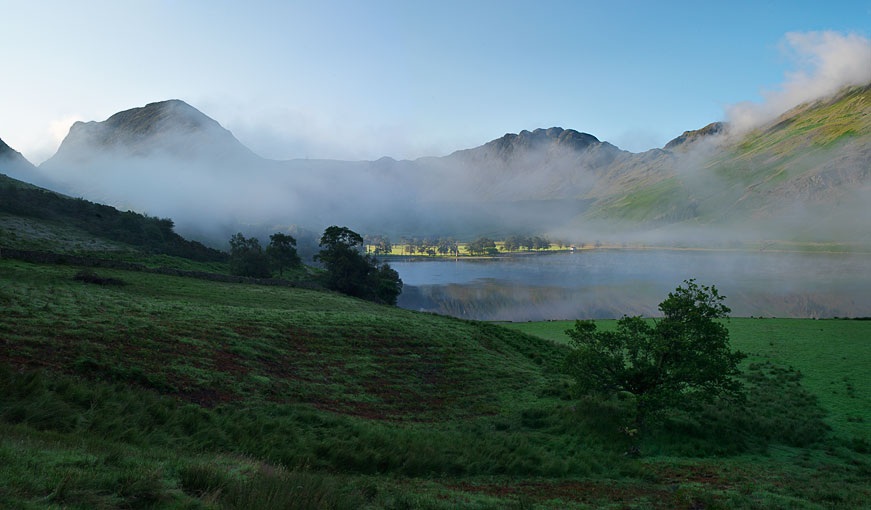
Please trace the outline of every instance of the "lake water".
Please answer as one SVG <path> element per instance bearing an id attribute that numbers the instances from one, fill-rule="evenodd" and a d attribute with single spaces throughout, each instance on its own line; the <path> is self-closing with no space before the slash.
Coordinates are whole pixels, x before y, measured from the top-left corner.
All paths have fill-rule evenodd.
<path id="1" fill-rule="evenodd" d="M 694 278 L 701 284 L 717 286 L 735 316 L 800 317 L 871 316 L 871 255 L 859 255 L 762 252 L 596 250 L 571 253 L 560 253 L 485 260 L 447 260 L 391 261 L 406 286 L 398 302 L 401 307 L 473 319 L 518 321 L 586 318 L 618 318 L 625 314 L 658 315 L 657 304 L 685 279 Z"/>

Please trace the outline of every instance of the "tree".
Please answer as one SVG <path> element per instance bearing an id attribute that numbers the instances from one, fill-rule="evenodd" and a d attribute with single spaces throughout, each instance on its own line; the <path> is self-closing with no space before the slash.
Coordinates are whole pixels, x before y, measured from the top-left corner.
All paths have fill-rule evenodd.
<path id="1" fill-rule="evenodd" d="M 346 227 L 331 226 L 325 230 L 320 242 L 321 251 L 314 258 L 323 263 L 326 269 L 326 284 L 328 288 L 356 297 L 387 304 L 395 304 L 402 289 L 402 282 L 397 272 L 386 263 L 379 266 L 377 259 L 369 255 L 362 255 L 359 248 L 364 242 L 361 236 Z"/>
<path id="2" fill-rule="evenodd" d="M 523 237 L 516 235 L 512 235 L 504 240 L 503 247 L 505 251 L 516 251 L 520 249 L 522 245 L 523 241 Z"/>
<path id="3" fill-rule="evenodd" d="M 738 365 L 745 355 L 730 349 L 728 328 L 718 319 L 725 318 L 730 311 L 715 287 L 699 286 L 690 278 L 658 306 L 664 317 L 651 325 L 640 317 L 625 317 L 619 321 L 615 331 L 598 331 L 594 321 L 576 321 L 574 329 L 566 330 L 575 349 L 567 357 L 567 366 L 582 393 L 603 395 L 627 392 L 634 397 L 634 426 L 641 433 L 648 416 L 668 408 L 711 400 L 719 396 L 739 397 L 743 386 L 734 378 L 738 373 Z"/>
<path id="4" fill-rule="evenodd" d="M 545 238 L 538 236 L 532 237 L 533 249 L 539 250 L 543 249 L 545 250 L 550 248 L 550 242 Z"/>
<path id="5" fill-rule="evenodd" d="M 231 274 L 242 276 L 265 278 L 271 276 L 269 265 L 269 259 L 263 251 L 257 238 L 253 237 L 246 239 L 241 232 L 232 236 L 230 240 L 230 256 L 229 261 Z"/>
<path id="6" fill-rule="evenodd" d="M 281 277 L 283 274 L 283 268 L 288 267 L 297 267 L 301 265 L 301 260 L 297 252 L 296 247 L 297 242 L 294 237 L 281 233 L 276 233 L 270 236 L 270 243 L 266 249 L 266 253 L 269 257 L 273 267 L 277 268 Z"/>
<path id="7" fill-rule="evenodd" d="M 324 231 L 319 244 L 322 247 L 332 248 L 336 247 L 351 248 L 362 245 L 364 241 L 360 235 L 346 227 L 330 226 Z"/>
<path id="8" fill-rule="evenodd" d="M 485 254 L 494 255 L 498 253 L 495 243 L 491 238 L 481 237 L 473 241 L 468 246 L 468 251 L 473 255 L 481 255 Z"/>
<path id="9" fill-rule="evenodd" d="M 391 254 L 393 246 L 388 237 L 386 236 L 377 236 L 376 238 L 377 244 L 374 250 L 374 254 Z"/>
<path id="10" fill-rule="evenodd" d="M 437 249 L 438 244 L 436 240 L 427 237 L 422 240 L 421 249 L 421 253 L 424 253 L 430 256 L 435 256 Z"/>
<path id="11" fill-rule="evenodd" d="M 375 299 L 370 300 L 391 305 L 395 305 L 398 297 L 401 293 L 403 284 L 397 272 L 386 263 L 384 263 L 379 266 L 372 264 L 376 267 L 370 272 L 369 280 L 372 287 L 372 295 Z M 375 262 L 373 258 L 371 262 Z"/>
<path id="12" fill-rule="evenodd" d="M 424 242 L 422 239 L 415 237 L 410 240 L 411 253 L 413 254 L 417 252 L 420 253 L 424 253 Z"/>
<path id="13" fill-rule="evenodd" d="M 450 253 L 454 255 L 455 257 L 459 257 L 460 253 L 460 250 L 458 242 L 454 239 L 452 238 L 448 238 L 448 243 L 450 247 Z"/>
<path id="14" fill-rule="evenodd" d="M 441 237 L 437 243 L 437 249 L 438 253 L 442 255 L 448 255 L 451 251 L 451 247 L 449 242 L 447 238 Z"/>
<path id="15" fill-rule="evenodd" d="M 528 251 L 529 250 L 534 250 L 535 246 L 534 238 L 530 237 L 525 237 L 520 240 L 520 246 L 526 247 Z"/>

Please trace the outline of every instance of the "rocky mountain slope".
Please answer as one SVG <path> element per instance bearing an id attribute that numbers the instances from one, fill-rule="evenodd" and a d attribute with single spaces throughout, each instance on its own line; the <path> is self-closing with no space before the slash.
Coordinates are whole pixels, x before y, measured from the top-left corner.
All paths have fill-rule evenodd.
<path id="1" fill-rule="evenodd" d="M 798 106 L 773 121 L 750 132 L 736 135 L 721 127 L 717 128 L 718 134 L 709 133 L 708 142 L 699 148 L 699 133 L 688 132 L 669 144 L 678 154 L 687 140 L 695 140 L 689 154 L 682 157 L 686 165 L 677 165 L 668 177 L 654 186 L 636 186 L 601 200 L 587 213 L 588 217 L 631 220 L 638 222 L 654 222 L 686 220 L 701 224 L 716 224 L 746 221 L 781 224 L 786 221 L 798 224 L 812 223 L 831 227 L 837 224 L 849 226 L 857 215 L 868 212 L 867 203 L 871 193 L 871 86 L 850 88 L 833 97 Z M 682 218 L 670 218 L 667 214 L 669 208 L 686 212 Z"/>

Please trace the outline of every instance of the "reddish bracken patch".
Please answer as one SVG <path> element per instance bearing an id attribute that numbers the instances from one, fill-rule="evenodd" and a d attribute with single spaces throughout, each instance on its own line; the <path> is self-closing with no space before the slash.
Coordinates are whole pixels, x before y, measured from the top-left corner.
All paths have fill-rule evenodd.
<path id="1" fill-rule="evenodd" d="M 562 481 L 530 481 L 500 484 L 476 484 L 465 482 L 454 485 L 446 485 L 447 488 L 463 492 L 481 493 L 496 497 L 513 499 L 523 497 L 539 501 L 557 500 L 594 505 L 604 505 L 631 508 L 679 509 L 696 510 L 706 508 L 705 504 L 697 499 L 678 492 L 679 485 L 664 486 L 659 484 L 650 485 L 612 481 L 560 480 Z"/>
<path id="2" fill-rule="evenodd" d="M 216 350 L 214 353 L 214 365 L 217 370 L 230 374 L 236 377 L 245 377 L 250 371 L 250 369 L 242 364 L 238 355 L 222 350 Z"/>
<path id="3" fill-rule="evenodd" d="M 720 490 L 727 490 L 734 489 L 736 484 L 735 480 L 729 480 L 721 477 L 719 473 L 709 466 L 697 465 L 690 465 L 686 466 L 659 469 L 656 473 L 658 479 L 660 483 L 672 486 L 687 484 L 694 484 Z"/>
<path id="4" fill-rule="evenodd" d="M 179 392 L 178 395 L 183 400 L 200 405 L 200 406 L 209 408 L 237 400 L 239 400 L 239 396 L 230 393 L 217 390 L 200 388 L 193 389 Z"/>

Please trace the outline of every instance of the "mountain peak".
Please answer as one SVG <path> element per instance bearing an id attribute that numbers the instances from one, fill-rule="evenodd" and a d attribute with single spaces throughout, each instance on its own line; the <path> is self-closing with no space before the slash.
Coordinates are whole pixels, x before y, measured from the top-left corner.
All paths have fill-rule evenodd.
<path id="1" fill-rule="evenodd" d="M 685 149 L 694 143 L 704 138 L 726 132 L 727 124 L 723 122 L 713 122 L 700 129 L 684 131 L 681 135 L 668 142 L 663 149 L 670 150 Z"/>
<path id="2" fill-rule="evenodd" d="M 0 157 L 8 161 L 13 162 L 16 164 L 24 164 L 30 167 L 30 164 L 22 154 L 9 146 L 0 138 Z"/>
<path id="3" fill-rule="evenodd" d="M 49 161 L 51 166 L 60 160 L 85 160 L 93 156 L 95 150 L 117 152 L 122 155 L 137 156 L 148 156 L 156 154 L 167 154 L 184 158 L 250 158 L 256 156 L 216 121 L 182 100 L 173 99 L 152 103 L 116 113 L 104 121 L 75 122 L 57 152 Z"/>
<path id="4" fill-rule="evenodd" d="M 187 132 L 205 129 L 217 129 L 224 131 L 217 122 L 183 101 L 173 99 L 165 101 L 150 103 L 142 107 L 134 108 L 116 113 L 104 121 L 78 122 L 74 123 L 70 131 L 71 136 L 75 130 L 88 130 L 90 135 L 98 135 L 94 141 L 107 145 L 144 138 L 157 135 L 168 130 Z"/>
<path id="5" fill-rule="evenodd" d="M 0 156 L 6 156 L 11 155 L 18 154 L 21 155 L 19 153 L 10 147 L 1 139 L 0 140 Z"/>
<path id="6" fill-rule="evenodd" d="M 35 168 L 21 153 L 12 148 L 0 139 L 0 173 L 5 174 L 13 178 L 23 180 L 29 183 L 33 183 L 38 180 L 43 183 L 35 172 Z"/>
<path id="7" fill-rule="evenodd" d="M 487 143 L 483 147 L 493 151 L 506 158 L 521 151 L 540 150 L 548 150 L 558 148 L 564 148 L 579 151 L 603 144 L 600 140 L 591 134 L 579 132 L 572 129 L 564 129 L 560 127 L 553 127 L 549 128 L 539 128 L 532 131 L 523 130 L 516 134 L 508 133 L 499 138 Z"/>

